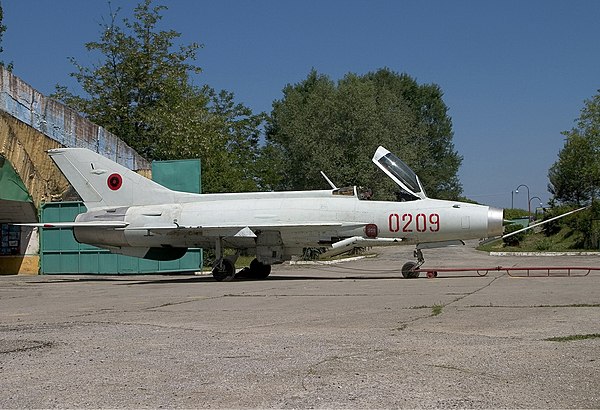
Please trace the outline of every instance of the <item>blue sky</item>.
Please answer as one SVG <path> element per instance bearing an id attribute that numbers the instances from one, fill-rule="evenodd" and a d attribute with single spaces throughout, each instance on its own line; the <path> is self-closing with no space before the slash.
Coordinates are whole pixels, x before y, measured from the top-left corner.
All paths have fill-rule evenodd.
<path id="1" fill-rule="evenodd" d="M 459 174 L 465 195 L 482 203 L 504 207 L 511 207 L 511 194 L 521 183 L 530 187 L 530 197 L 539 196 L 544 203 L 549 199 L 547 173 L 565 142 L 561 132 L 570 129 L 587 99 L 592 97 L 600 87 L 600 0 L 448 1 L 337 0 L 269 1 L 224 0 L 220 1 L 162 0 L 154 3 L 167 5 L 161 28 L 180 31 L 183 43 L 202 42 L 197 63 L 203 70 L 195 82 L 234 92 L 237 100 L 256 111 L 270 111 L 272 102 L 282 96 L 281 91 L 286 84 L 302 81 L 312 68 L 337 80 L 349 72 L 361 74 L 384 67 L 413 76 L 420 83 L 436 83 L 441 87 L 453 122 L 455 148 L 464 158 Z M 74 70 L 67 57 L 73 57 L 84 66 L 94 63 L 96 58 L 85 51 L 84 42 L 98 40 L 101 21 L 109 15 L 108 1 L 102 0 L 3 0 L 5 32 L 1 59 L 15 63 L 14 73 L 46 95 L 53 92 L 55 84 L 76 85 L 67 74 Z M 139 1 L 112 0 L 112 8 L 122 7 L 121 16 L 127 16 Z M 526 189 L 514 195 L 514 207 L 527 208 Z"/>

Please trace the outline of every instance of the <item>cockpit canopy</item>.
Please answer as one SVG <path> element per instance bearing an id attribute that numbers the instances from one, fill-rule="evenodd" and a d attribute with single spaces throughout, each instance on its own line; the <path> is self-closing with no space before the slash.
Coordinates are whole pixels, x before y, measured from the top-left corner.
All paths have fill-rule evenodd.
<path id="1" fill-rule="evenodd" d="M 361 200 L 370 200 L 372 197 L 372 191 L 370 188 L 359 186 L 349 186 L 345 187 L 337 188 L 332 191 L 333 196 L 344 196 L 355 197 Z"/>
<path id="2" fill-rule="evenodd" d="M 415 200 L 427 198 L 425 191 L 418 177 L 410 167 L 396 156 L 380 145 L 371 160 L 394 181 L 400 186 L 401 190 L 400 197 L 404 200 Z M 333 196 L 354 197 L 360 200 L 370 200 L 373 194 L 370 188 L 359 186 L 350 186 L 338 188 L 334 185 L 324 173 L 321 173 L 334 190 L 331 191 Z"/>
<path id="3" fill-rule="evenodd" d="M 418 199 L 423 199 L 427 198 L 426 194 L 422 186 L 418 177 L 411 168 L 396 156 L 380 145 L 374 155 L 372 161 L 403 189 L 404 191 Z"/>

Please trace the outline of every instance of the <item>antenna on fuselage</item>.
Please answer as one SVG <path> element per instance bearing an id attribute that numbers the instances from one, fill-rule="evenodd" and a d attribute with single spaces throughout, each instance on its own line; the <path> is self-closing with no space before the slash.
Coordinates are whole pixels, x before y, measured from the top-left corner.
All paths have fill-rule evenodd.
<path id="1" fill-rule="evenodd" d="M 332 188 L 333 189 L 337 189 L 337 188 L 333 182 L 329 179 L 323 171 L 320 171 L 321 174 L 328 183 Z"/>

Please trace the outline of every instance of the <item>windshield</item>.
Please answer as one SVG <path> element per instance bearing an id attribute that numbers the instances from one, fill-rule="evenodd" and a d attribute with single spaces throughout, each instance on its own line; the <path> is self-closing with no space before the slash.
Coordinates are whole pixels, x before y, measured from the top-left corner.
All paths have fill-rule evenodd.
<path id="1" fill-rule="evenodd" d="M 379 163 L 401 182 L 404 183 L 409 190 L 416 194 L 420 193 L 422 190 L 417 178 L 417 176 L 407 164 L 391 153 L 388 154 L 380 158 Z"/>

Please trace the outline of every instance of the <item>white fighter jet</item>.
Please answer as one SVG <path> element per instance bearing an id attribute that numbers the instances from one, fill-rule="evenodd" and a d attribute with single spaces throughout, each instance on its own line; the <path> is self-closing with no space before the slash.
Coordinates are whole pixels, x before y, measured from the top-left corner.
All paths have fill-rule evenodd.
<path id="1" fill-rule="evenodd" d="M 431 199 L 427 197 L 417 175 L 402 161 L 383 147 L 378 147 L 372 161 L 401 187 L 410 198 L 401 202 L 370 200 L 370 191 L 355 186 L 338 188 L 330 182 L 332 189 L 307 191 L 194 194 L 170 190 L 92 151 L 80 148 L 62 148 L 49 150 L 49 154 L 84 202 L 87 212 L 78 215 L 74 222 L 36 224 L 45 228 L 72 227 L 76 241 L 107 249 L 115 253 L 156 260 L 171 260 L 179 258 L 191 247 L 215 249 L 216 259 L 212 273 L 217 281 L 231 280 L 236 276 L 235 262 L 240 251 L 247 250 L 257 255 L 244 274 L 254 278 L 266 278 L 271 270 L 271 265 L 281 263 L 311 247 L 326 247 L 329 254 L 342 253 L 357 247 L 416 245 L 417 262 L 411 261 L 403 265 L 402 272 L 405 277 L 417 277 L 419 272 L 413 272 L 424 262 L 421 249 L 459 244 L 464 240 L 500 236 L 503 228 L 503 210 L 464 202 Z M 237 250 L 236 255 L 224 256 L 225 247 Z"/>

